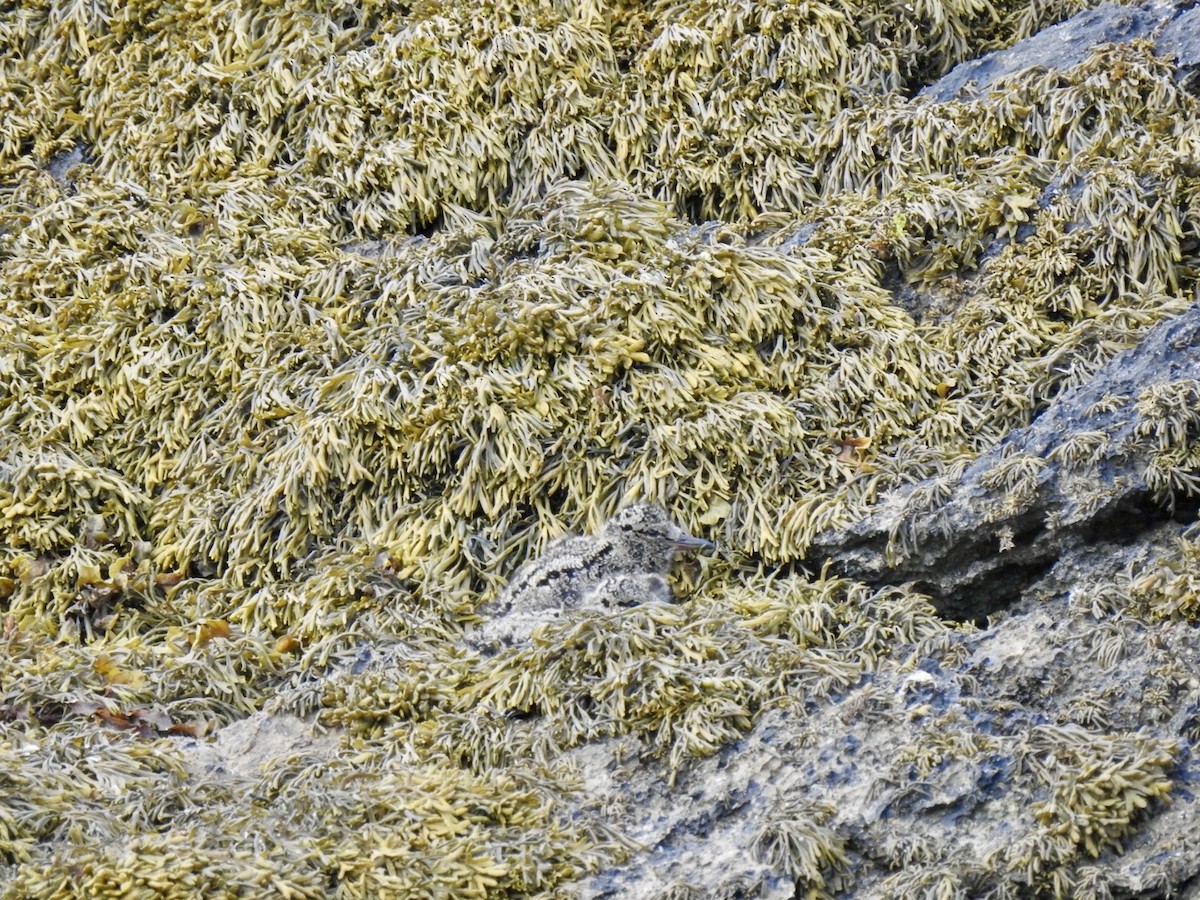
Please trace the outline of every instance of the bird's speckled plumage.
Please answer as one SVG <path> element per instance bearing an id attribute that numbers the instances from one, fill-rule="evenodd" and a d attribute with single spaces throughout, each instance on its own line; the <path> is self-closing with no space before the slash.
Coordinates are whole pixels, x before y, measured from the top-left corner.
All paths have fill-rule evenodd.
<path id="1" fill-rule="evenodd" d="M 666 578 L 678 552 L 713 548 L 711 542 L 693 537 L 673 522 L 664 510 L 653 504 L 637 503 L 622 509 L 594 535 L 572 535 L 553 541 L 542 556 L 519 568 L 501 594 L 479 610 L 488 620 L 479 630 L 477 643 L 492 645 L 521 641 L 538 625 L 556 617 L 566 610 L 635 605 L 647 600 L 670 601 L 673 597 Z"/>

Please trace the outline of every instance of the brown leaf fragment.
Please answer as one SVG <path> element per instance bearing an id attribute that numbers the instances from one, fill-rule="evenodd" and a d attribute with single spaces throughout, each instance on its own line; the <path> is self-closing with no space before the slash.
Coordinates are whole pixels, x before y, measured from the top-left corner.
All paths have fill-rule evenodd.
<path id="1" fill-rule="evenodd" d="M 111 684 L 121 684 L 139 687 L 145 684 L 147 679 L 142 672 L 122 667 L 108 655 L 100 655 L 93 661 L 93 669 Z"/>
<path id="2" fill-rule="evenodd" d="M 193 649 L 198 649 L 204 646 L 214 639 L 219 638 L 229 638 L 231 633 L 230 624 L 224 619 L 206 619 L 198 625 L 192 643 Z"/>

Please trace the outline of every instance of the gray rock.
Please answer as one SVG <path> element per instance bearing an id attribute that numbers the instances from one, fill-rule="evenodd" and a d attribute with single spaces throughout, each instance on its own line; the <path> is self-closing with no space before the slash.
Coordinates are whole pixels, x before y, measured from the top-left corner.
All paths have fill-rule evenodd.
<path id="1" fill-rule="evenodd" d="M 1194 65 L 1197 51 L 1196 23 L 1194 11 L 1182 12 L 1185 3 L 1158 2 L 1136 7 L 1107 4 L 1082 12 L 1066 21 L 1046 29 L 1008 48 L 960 64 L 936 82 L 921 91 L 919 95 L 938 102 L 984 96 L 998 80 L 1038 65 L 1050 69 L 1064 69 L 1082 62 L 1095 47 L 1108 43 L 1128 43 L 1136 39 L 1152 36 L 1158 29 L 1165 28 L 1156 49 L 1162 55 L 1179 54 L 1181 66 Z"/>
<path id="2" fill-rule="evenodd" d="M 1180 14 L 1169 22 L 1163 30 L 1156 43 L 1156 53 L 1172 58 L 1186 78 L 1193 82 L 1200 67 L 1200 9 L 1190 9 Z"/>
<path id="3" fill-rule="evenodd" d="M 1103 541 L 1126 544 L 1138 539 L 1142 531 L 1178 516 L 1182 520 L 1194 519 L 1195 505 L 1183 498 L 1174 507 L 1162 496 L 1161 485 L 1148 483 L 1157 446 L 1152 434 L 1155 396 L 1188 391 L 1187 383 L 1200 378 L 1200 307 L 1195 307 L 1152 330 L 1139 345 L 1117 355 L 1087 383 L 1062 395 L 1028 427 L 1012 433 L 998 446 L 978 458 L 953 484 L 933 479 L 906 488 L 885 499 L 872 515 L 850 528 L 821 536 L 810 552 L 809 559 L 831 558 L 844 573 L 875 585 L 915 582 L 947 616 L 980 620 L 1010 604 L 1067 552 Z M 927 498 L 949 493 L 941 504 L 930 504 Z"/>

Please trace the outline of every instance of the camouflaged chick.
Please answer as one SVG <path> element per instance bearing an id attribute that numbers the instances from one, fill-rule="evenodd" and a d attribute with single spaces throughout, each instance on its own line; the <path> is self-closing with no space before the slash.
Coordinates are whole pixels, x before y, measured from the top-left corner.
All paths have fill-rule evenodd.
<path id="1" fill-rule="evenodd" d="M 542 556 L 519 568 L 503 591 L 479 611 L 489 619 L 472 637 L 472 643 L 494 646 L 522 641 L 538 625 L 558 617 L 564 610 L 605 608 L 634 605 L 651 600 L 669 602 L 673 596 L 666 578 L 678 552 L 713 549 L 713 543 L 690 535 L 672 521 L 663 508 L 647 503 L 636 503 L 621 510 L 594 535 L 571 535 L 552 542 Z"/>

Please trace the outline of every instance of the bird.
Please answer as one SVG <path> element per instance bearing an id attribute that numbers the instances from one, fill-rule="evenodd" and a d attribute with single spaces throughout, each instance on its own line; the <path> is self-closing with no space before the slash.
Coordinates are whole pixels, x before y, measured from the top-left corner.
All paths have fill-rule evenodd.
<path id="1" fill-rule="evenodd" d="M 520 567 L 497 597 L 480 608 L 479 613 L 487 618 L 471 642 L 488 649 L 525 640 L 539 624 L 558 618 L 564 611 L 609 608 L 634 605 L 648 601 L 669 602 L 674 598 L 667 579 L 677 553 L 716 549 L 712 542 L 692 536 L 674 522 L 663 508 L 650 503 L 640 502 L 626 506 L 604 524 L 596 535 L 570 535 L 552 541 L 542 556 Z"/>

